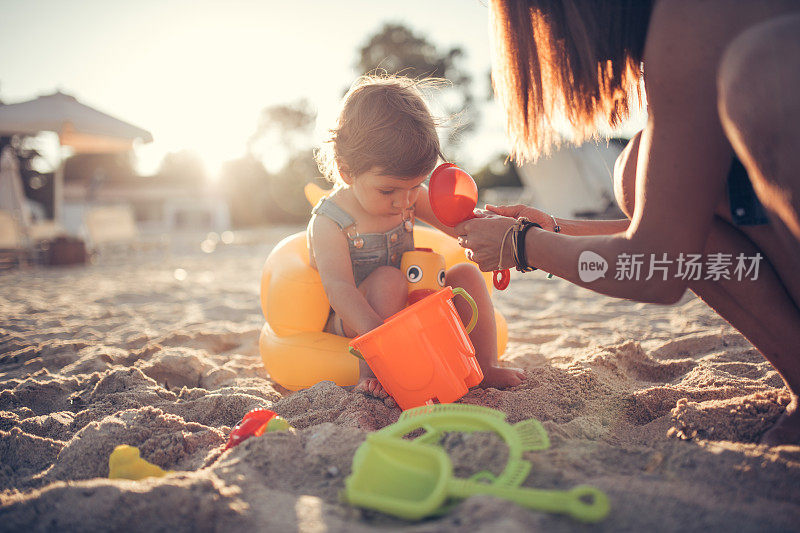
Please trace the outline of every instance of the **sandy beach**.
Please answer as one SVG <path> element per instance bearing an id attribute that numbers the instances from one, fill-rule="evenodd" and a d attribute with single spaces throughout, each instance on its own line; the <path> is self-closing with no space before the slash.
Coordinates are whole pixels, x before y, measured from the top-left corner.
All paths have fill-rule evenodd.
<path id="1" fill-rule="evenodd" d="M 513 276 L 510 289 L 493 297 L 509 324 L 509 345 L 503 363 L 525 369 L 527 381 L 511 390 L 473 389 L 460 401 L 502 410 L 513 423 L 532 417 L 542 421 L 553 442 L 549 450 L 524 453 L 534 467 L 522 486 L 563 489 L 589 483 L 607 492 L 613 510 L 602 523 L 586 527 L 566 517 L 536 512 L 488 496 L 473 496 L 442 517 L 412 523 L 342 504 L 340 496 L 356 450 L 368 433 L 396 421 L 401 411 L 327 381 L 293 394 L 269 380 L 258 353 L 258 334 L 264 322 L 258 299 L 261 266 L 274 244 L 298 228 L 283 228 L 237 234 L 234 244 L 218 244 L 210 254 L 200 250 L 199 239 L 166 251 L 110 255 L 91 266 L 54 269 L 33 268 L 0 272 L 0 530 L 5 531 L 375 531 L 388 529 L 421 532 L 448 531 L 800 531 L 800 446 L 766 447 L 755 442 L 781 413 L 789 398 L 777 373 L 745 339 L 690 292 L 673 307 L 614 300 L 539 273 Z M 503 467 L 505 444 L 486 434 L 448 436 L 444 441 L 460 475 Z M 223 452 L 228 433 L 248 410 L 260 407 L 272 409 L 289 421 L 296 431 L 266 434 Z M 119 443 L 137 446 L 145 459 L 174 473 L 141 481 L 108 480 L 108 456 Z"/>

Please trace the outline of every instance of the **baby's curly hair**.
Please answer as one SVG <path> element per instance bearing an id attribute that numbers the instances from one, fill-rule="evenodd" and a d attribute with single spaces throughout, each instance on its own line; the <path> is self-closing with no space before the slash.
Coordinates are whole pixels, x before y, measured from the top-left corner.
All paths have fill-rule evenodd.
<path id="1" fill-rule="evenodd" d="M 442 154 L 436 128 L 437 124 L 425 102 L 420 89 L 436 85 L 438 80 L 414 80 L 410 78 L 397 76 L 370 76 L 359 77 L 344 97 L 341 111 L 335 128 L 330 130 L 331 136 L 315 154 L 320 171 L 329 181 L 337 182 L 342 170 L 354 176 L 375 168 L 383 175 L 399 178 L 414 178 L 432 172 L 439 159 L 446 160 Z"/>

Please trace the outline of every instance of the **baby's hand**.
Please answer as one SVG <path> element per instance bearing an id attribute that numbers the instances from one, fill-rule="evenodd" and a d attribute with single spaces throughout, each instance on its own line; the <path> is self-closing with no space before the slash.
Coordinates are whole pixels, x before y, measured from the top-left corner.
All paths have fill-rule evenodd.
<path id="1" fill-rule="evenodd" d="M 525 373 L 520 368 L 511 368 L 495 366 L 489 366 L 483 370 L 484 378 L 479 387 L 486 388 L 490 387 L 499 388 L 505 388 L 517 386 L 525 380 Z"/>

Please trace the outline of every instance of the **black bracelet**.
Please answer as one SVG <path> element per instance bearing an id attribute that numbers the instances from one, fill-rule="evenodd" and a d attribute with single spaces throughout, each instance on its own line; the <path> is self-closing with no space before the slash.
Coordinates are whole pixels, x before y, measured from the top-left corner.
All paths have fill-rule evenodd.
<path id="1" fill-rule="evenodd" d="M 525 218 L 519 218 L 512 228 L 512 244 L 513 258 L 516 266 L 516 270 L 522 272 L 526 272 L 527 265 L 524 265 L 520 256 L 520 246 L 518 240 L 520 230 L 528 220 Z"/>
<path id="2" fill-rule="evenodd" d="M 514 246 L 514 258 L 516 265 L 516 269 L 520 272 L 530 272 L 538 269 L 530 266 L 527 261 L 525 245 L 525 237 L 529 229 L 535 226 L 536 228 L 542 229 L 541 225 L 530 221 L 525 218 L 520 218 L 518 222 L 520 227 L 514 230 L 512 238 Z"/>

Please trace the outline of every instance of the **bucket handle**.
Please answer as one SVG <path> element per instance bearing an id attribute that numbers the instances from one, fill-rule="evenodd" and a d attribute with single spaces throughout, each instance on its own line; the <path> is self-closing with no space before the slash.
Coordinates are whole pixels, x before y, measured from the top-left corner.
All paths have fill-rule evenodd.
<path id="1" fill-rule="evenodd" d="M 466 326 L 466 330 L 467 334 L 471 333 L 475 326 L 477 322 L 478 317 L 478 313 L 476 304 L 474 300 L 468 293 L 465 289 L 459 287 L 457 288 L 453 288 L 452 291 L 454 295 L 460 295 L 464 297 L 469 305 L 472 311 L 472 315 L 468 325 Z"/>
<path id="2" fill-rule="evenodd" d="M 365 361 L 364 357 L 363 356 L 357 349 L 352 346 L 348 346 L 348 350 L 350 353 L 352 355 L 363 361 Z"/>

